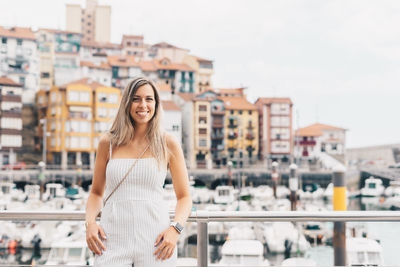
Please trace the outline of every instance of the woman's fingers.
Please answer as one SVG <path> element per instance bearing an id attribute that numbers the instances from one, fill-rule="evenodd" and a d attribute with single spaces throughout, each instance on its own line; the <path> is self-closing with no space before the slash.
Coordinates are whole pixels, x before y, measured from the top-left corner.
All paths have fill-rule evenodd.
<path id="1" fill-rule="evenodd" d="M 105 233 L 101 226 L 99 226 L 100 237 L 104 240 L 108 239 L 107 238 Z"/>

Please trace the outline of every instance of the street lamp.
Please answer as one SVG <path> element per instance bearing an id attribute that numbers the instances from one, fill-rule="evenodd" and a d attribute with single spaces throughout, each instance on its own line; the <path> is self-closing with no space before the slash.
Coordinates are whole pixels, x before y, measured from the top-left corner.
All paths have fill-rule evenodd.
<path id="1" fill-rule="evenodd" d="M 233 164 L 232 161 L 228 161 L 227 165 L 228 169 L 228 174 L 229 180 L 228 184 L 231 185 L 232 185 L 232 168 Z"/>
<path id="2" fill-rule="evenodd" d="M 277 185 L 279 176 L 277 168 L 278 168 L 278 162 L 274 161 L 271 166 L 272 166 L 271 181 L 272 179 L 273 189 L 273 193 L 275 198 L 277 198 L 277 192 L 276 194 L 277 189 Z"/>
<path id="3" fill-rule="evenodd" d="M 297 195 L 296 194 L 297 191 L 299 186 L 298 178 L 296 174 L 297 169 L 297 165 L 293 163 L 289 166 L 290 171 L 289 180 L 289 188 L 291 192 L 290 195 L 291 209 L 292 211 L 296 210 Z"/>
<path id="4" fill-rule="evenodd" d="M 82 161 L 78 161 L 77 164 L 77 173 L 78 183 L 77 183 L 80 187 L 81 183 L 82 173 Z M 74 184 L 76 184 L 76 179 L 74 179 Z"/>
<path id="5" fill-rule="evenodd" d="M 42 200 L 42 198 L 44 191 L 44 187 L 45 175 L 44 173 L 46 165 L 45 162 L 41 161 L 38 164 L 40 171 L 38 178 L 40 186 L 40 200 Z"/>

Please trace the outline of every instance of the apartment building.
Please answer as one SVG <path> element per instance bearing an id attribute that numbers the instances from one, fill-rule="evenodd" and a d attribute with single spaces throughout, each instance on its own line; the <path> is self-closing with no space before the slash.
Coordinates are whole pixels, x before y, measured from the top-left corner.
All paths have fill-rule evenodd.
<path id="1" fill-rule="evenodd" d="M 225 110 L 224 121 L 224 127 L 225 131 L 224 136 L 224 142 L 226 145 L 224 148 L 224 154 L 227 155 L 226 161 L 232 161 L 234 165 L 240 168 L 252 165 L 257 162 L 257 156 L 259 149 L 259 132 L 258 123 L 259 117 L 257 107 L 249 102 L 247 100 L 245 95 L 241 96 L 219 96 L 218 99 L 223 101 Z M 229 93 L 219 89 L 220 93 L 223 95 Z M 223 166 L 225 162 L 223 158 L 222 162 Z"/>
<path id="2" fill-rule="evenodd" d="M 160 60 L 153 60 L 158 72 L 158 76 L 157 80 L 164 83 L 170 84 L 172 89 L 172 93 L 182 92 L 186 92 L 193 93 L 195 88 L 195 80 L 194 76 L 195 73 L 193 69 L 184 63 L 174 63 L 168 58 L 166 57 Z"/>
<path id="3" fill-rule="evenodd" d="M 103 85 L 88 78 L 84 78 L 64 85 L 52 87 L 50 91 L 42 90 L 38 93 L 37 97 L 39 112 L 38 111 L 39 119 L 43 119 L 47 133 L 46 143 L 47 151 L 47 162 L 51 164 L 61 165 L 62 169 L 66 169 L 68 165 L 78 165 L 81 163 L 85 166 L 90 166 L 92 169 L 94 165 L 95 152 L 101 135 L 108 130 L 113 119 L 116 115 L 121 96 L 120 89 Z M 39 126 L 39 136 L 43 135 L 43 125 Z"/>
<path id="4" fill-rule="evenodd" d="M 145 48 L 144 39 L 143 35 L 123 35 L 121 43 L 122 51 L 123 51 L 123 55 L 128 55 L 143 59 L 145 54 Z"/>
<path id="5" fill-rule="evenodd" d="M 22 85 L 23 90 L 22 99 L 22 103 L 32 105 L 34 101 L 35 94 L 38 90 L 39 84 L 39 56 L 37 50 L 36 38 L 33 32 L 30 28 L 12 27 L 10 28 L 0 27 L 0 76 L 5 76 Z"/>
<path id="6" fill-rule="evenodd" d="M 105 63 L 108 61 L 107 57 L 110 56 L 121 56 L 122 54 L 122 48 L 120 44 L 116 44 L 107 42 L 102 42 L 90 41 L 82 40 L 81 44 L 80 55 L 81 60 L 88 61 L 90 61 L 98 64 L 101 63 Z"/>
<path id="7" fill-rule="evenodd" d="M 141 68 L 138 62 L 134 56 L 108 56 L 108 63 L 112 69 L 112 87 L 124 88 L 128 84 L 129 80 L 137 76 L 141 76 L 142 72 Z"/>
<path id="8" fill-rule="evenodd" d="M 259 158 L 267 163 L 271 163 L 272 161 L 289 162 L 291 156 L 293 152 L 292 115 L 292 108 L 293 104 L 290 98 L 258 98 L 255 104 L 258 108 L 259 114 L 260 140 L 260 147 Z"/>
<path id="9" fill-rule="evenodd" d="M 112 71 L 111 66 L 107 63 L 102 62 L 97 64 L 89 61 L 82 61 L 80 62 L 81 72 L 80 77 L 87 77 L 96 82 L 101 83 L 107 86 L 111 86 L 112 82 Z"/>
<path id="10" fill-rule="evenodd" d="M 211 81 L 213 73 L 213 61 L 191 55 L 186 55 L 184 58 L 183 63 L 185 63 L 193 69 L 195 73 L 195 93 L 201 93 L 211 89 L 212 87 L 212 83 Z"/>
<path id="11" fill-rule="evenodd" d="M 0 161 L 1 165 L 13 164 L 17 162 L 17 153 L 21 151 L 22 145 L 22 100 L 23 86 L 6 77 L 0 77 L 0 96 L 1 94 L 0 103 L 1 110 L 0 117 Z"/>
<path id="12" fill-rule="evenodd" d="M 168 132 L 174 135 L 179 141 L 182 145 L 182 115 L 181 108 L 173 101 L 172 96 L 172 90 L 169 84 L 161 83 L 155 83 L 158 90 L 163 112 L 162 117 L 162 127 Z"/>
<path id="13" fill-rule="evenodd" d="M 173 62 L 183 62 L 186 55 L 188 54 L 189 50 L 187 49 L 177 47 L 171 44 L 165 42 L 161 42 L 150 46 L 146 51 L 145 54 L 145 59 L 160 59 L 167 58 Z"/>
<path id="14" fill-rule="evenodd" d="M 335 156 L 339 156 L 340 161 L 344 162 L 345 147 L 345 143 L 346 137 L 345 135 L 346 129 L 334 126 L 318 123 L 316 123 L 309 126 L 302 128 L 298 129 L 295 134 L 295 154 L 296 158 L 310 159 L 314 158 L 319 157 L 320 153 L 327 153 Z"/>
<path id="15" fill-rule="evenodd" d="M 98 5 L 98 0 L 86 0 L 86 8 L 82 8 L 80 5 L 74 4 L 66 4 L 66 27 L 68 31 L 70 31 L 82 33 L 83 37 L 83 40 L 88 41 L 104 42 L 105 43 L 110 41 L 111 31 L 111 6 Z"/>

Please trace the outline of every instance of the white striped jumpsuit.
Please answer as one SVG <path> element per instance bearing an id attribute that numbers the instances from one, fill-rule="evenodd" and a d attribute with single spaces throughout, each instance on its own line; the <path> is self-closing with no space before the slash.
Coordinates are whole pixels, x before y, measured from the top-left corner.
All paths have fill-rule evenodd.
<path id="1" fill-rule="evenodd" d="M 157 248 L 154 246 L 157 236 L 163 231 L 169 227 L 170 223 L 168 208 L 168 203 L 163 198 L 163 185 L 167 174 L 167 170 L 161 166 L 159 171 L 156 158 L 144 158 L 140 159 L 126 158 L 112 159 L 111 145 L 109 161 L 106 168 L 106 180 L 105 197 L 114 189 L 124 176 L 133 163 L 138 160 L 137 164 L 130 172 L 125 180 L 110 198 L 103 209 L 100 224 L 104 230 L 107 238 L 104 242 L 106 249 L 100 256 L 96 255 L 94 265 L 98 267 L 118 267 L 122 266 L 147 267 L 175 267 L 177 258 L 176 247 L 173 254 L 168 260 L 158 260 L 154 254 Z"/>

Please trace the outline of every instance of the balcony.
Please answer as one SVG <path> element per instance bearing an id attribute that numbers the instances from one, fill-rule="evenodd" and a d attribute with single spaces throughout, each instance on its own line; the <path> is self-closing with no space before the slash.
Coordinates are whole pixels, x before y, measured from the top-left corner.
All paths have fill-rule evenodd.
<path id="1" fill-rule="evenodd" d="M 238 135 L 236 132 L 233 132 L 228 134 L 228 138 L 229 140 L 233 140 L 237 139 Z"/>
<path id="2" fill-rule="evenodd" d="M 212 126 L 214 128 L 223 128 L 224 126 L 222 120 L 221 122 L 215 121 L 213 121 Z"/>
<path id="3" fill-rule="evenodd" d="M 228 151 L 231 153 L 235 152 L 237 149 L 236 147 L 232 146 L 230 147 L 228 147 Z"/>
<path id="4" fill-rule="evenodd" d="M 218 115 L 222 116 L 225 115 L 225 111 L 221 110 L 212 110 L 211 113 L 213 115 L 217 115 L 218 117 Z"/>
<path id="5" fill-rule="evenodd" d="M 213 134 L 211 135 L 211 139 L 218 140 L 223 139 L 224 138 L 224 134 L 222 133 L 216 133 L 218 134 Z"/>
<path id="6" fill-rule="evenodd" d="M 246 140 L 250 140 L 251 141 L 255 139 L 255 137 L 253 133 L 251 132 L 250 132 L 246 134 Z"/>
<path id="7" fill-rule="evenodd" d="M 298 145 L 298 144 L 302 146 L 314 146 L 316 145 L 316 141 L 314 140 L 303 140 L 299 141 L 296 141 L 296 145 Z"/>
<path id="8" fill-rule="evenodd" d="M 234 129 L 238 127 L 238 124 L 236 123 L 229 123 L 228 126 L 229 129 Z"/>
<path id="9" fill-rule="evenodd" d="M 206 160 L 196 160 L 196 164 L 198 169 L 205 169 L 206 167 Z"/>
<path id="10" fill-rule="evenodd" d="M 215 146 L 212 146 L 211 149 L 213 151 L 220 151 L 224 150 L 224 145 L 223 144 L 219 144 Z"/>

